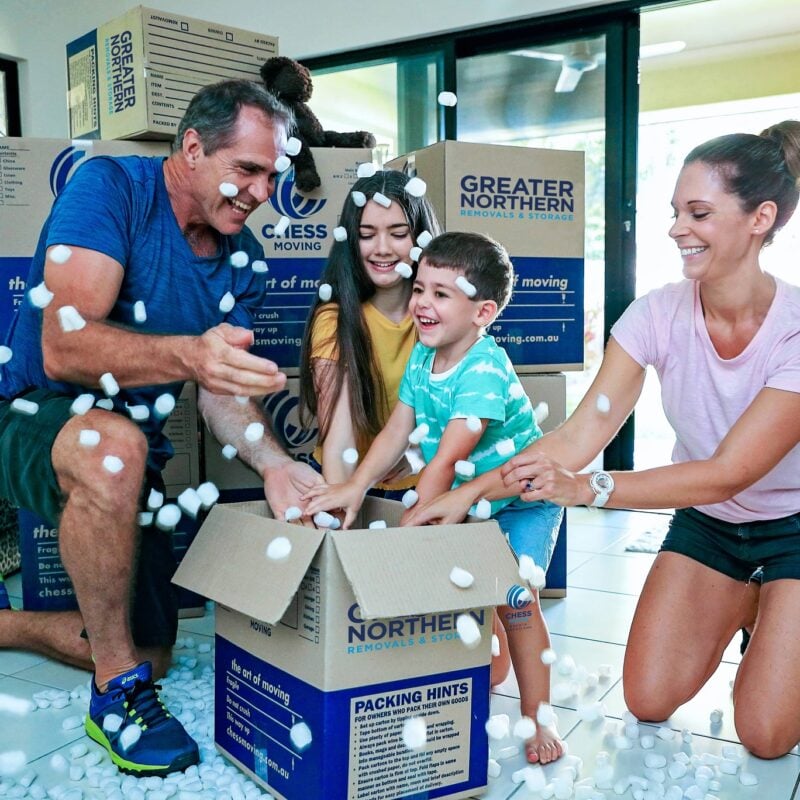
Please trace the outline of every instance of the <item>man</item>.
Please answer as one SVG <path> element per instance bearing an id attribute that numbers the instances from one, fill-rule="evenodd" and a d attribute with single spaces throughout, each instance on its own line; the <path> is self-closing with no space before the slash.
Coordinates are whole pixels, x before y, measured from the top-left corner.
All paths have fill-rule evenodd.
<path id="1" fill-rule="evenodd" d="M 174 571 L 168 536 L 152 525 L 138 527 L 137 514 L 153 489 L 161 490 L 160 472 L 172 451 L 162 432 L 164 395 L 177 397 L 186 379 L 199 384 L 201 412 L 219 440 L 236 446 L 240 457 L 263 476 L 266 496 L 278 516 L 320 478 L 307 466 L 291 460 L 268 432 L 254 443 L 243 435 L 250 422 L 266 422 L 255 397 L 282 389 L 286 379 L 274 363 L 249 353 L 253 312 L 263 303 L 264 279 L 249 266 L 240 267 L 244 252 L 249 262 L 264 257 L 262 248 L 244 224 L 249 214 L 269 197 L 292 118 L 290 112 L 259 85 L 246 81 L 228 81 L 202 89 L 190 103 L 168 159 L 95 157 L 81 167 L 54 204 L 33 259 L 28 287 L 46 286 L 33 291 L 16 318 L 8 343 L 13 352 L 0 377 L 0 495 L 58 524 L 61 558 L 74 586 L 80 613 L 71 615 L 59 634 L 44 631 L 48 616 L 0 610 L 0 644 L 26 646 L 81 664 L 93 660 L 94 676 L 86 732 L 108 749 L 116 765 L 135 774 L 165 774 L 198 761 L 197 745 L 160 703 L 152 678 L 166 671 L 177 628 L 177 611 L 169 582 Z M 96 405 L 81 415 L 72 402 L 89 391 L 111 411 Z M 37 404 L 33 415 L 18 414 L 19 399 Z M 85 626 L 88 648 L 77 636 Z"/>

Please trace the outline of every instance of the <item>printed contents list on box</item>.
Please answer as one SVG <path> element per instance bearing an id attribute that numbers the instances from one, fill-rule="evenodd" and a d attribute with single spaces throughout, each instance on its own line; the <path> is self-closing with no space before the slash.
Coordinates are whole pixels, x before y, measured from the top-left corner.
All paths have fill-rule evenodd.
<path id="1" fill-rule="evenodd" d="M 350 710 L 351 747 L 349 784 L 352 800 L 383 800 L 388 797 L 403 797 L 464 782 L 470 778 L 470 719 L 472 692 L 472 680 L 468 679 L 433 684 L 400 692 L 394 691 L 351 698 Z M 411 752 L 402 741 L 403 724 L 408 717 L 424 717 L 427 727 L 427 742 L 425 748 Z"/>

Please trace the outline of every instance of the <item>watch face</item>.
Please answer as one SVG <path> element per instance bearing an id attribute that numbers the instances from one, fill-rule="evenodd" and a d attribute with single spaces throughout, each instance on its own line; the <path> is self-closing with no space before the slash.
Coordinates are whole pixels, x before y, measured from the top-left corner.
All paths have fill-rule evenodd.
<path id="1" fill-rule="evenodd" d="M 608 473 L 602 472 L 595 472 L 592 476 L 592 488 L 600 492 L 609 492 L 613 490 L 614 486 L 613 478 Z"/>

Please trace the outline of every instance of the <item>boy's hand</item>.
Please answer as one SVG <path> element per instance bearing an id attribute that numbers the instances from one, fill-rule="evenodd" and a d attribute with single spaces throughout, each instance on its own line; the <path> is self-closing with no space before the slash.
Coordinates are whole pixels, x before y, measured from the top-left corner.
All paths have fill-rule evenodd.
<path id="1" fill-rule="evenodd" d="M 335 511 L 340 510 L 344 512 L 343 529 L 348 529 L 353 522 L 362 504 L 366 492 L 356 485 L 351 483 L 330 485 L 324 484 L 311 488 L 301 499 L 309 501 L 305 510 L 306 514 L 313 517 L 318 511 Z"/>

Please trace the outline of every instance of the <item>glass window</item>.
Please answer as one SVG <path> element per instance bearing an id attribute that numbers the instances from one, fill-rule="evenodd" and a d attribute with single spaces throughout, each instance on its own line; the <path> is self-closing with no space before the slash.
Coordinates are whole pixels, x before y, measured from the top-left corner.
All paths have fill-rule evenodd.
<path id="1" fill-rule="evenodd" d="M 313 75 L 314 89 L 310 105 L 325 129 L 341 131 L 366 130 L 375 134 L 380 159 L 384 161 L 435 142 L 440 138 L 441 116 L 436 100 L 440 59 L 435 54 L 400 58 L 388 61 L 351 67 L 315 70 Z"/>
<path id="2" fill-rule="evenodd" d="M 586 162 L 586 208 L 584 309 L 585 369 L 580 372 L 567 372 L 567 414 L 571 412 L 585 393 L 599 366 L 603 353 L 605 211 L 605 36 L 590 38 L 459 59 L 457 63 L 458 91 L 458 138 L 462 141 L 584 151 Z"/>

